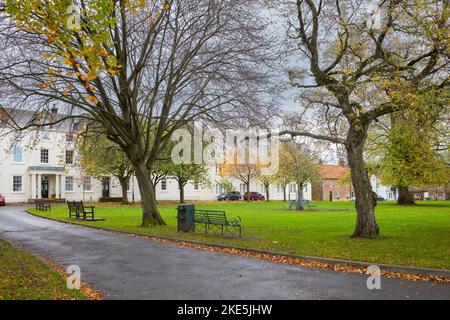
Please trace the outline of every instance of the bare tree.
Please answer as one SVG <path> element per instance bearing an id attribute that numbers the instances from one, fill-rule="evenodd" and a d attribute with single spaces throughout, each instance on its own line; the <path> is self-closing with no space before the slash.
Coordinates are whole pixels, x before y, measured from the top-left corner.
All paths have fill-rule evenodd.
<path id="1" fill-rule="evenodd" d="M 285 173 L 288 178 L 289 176 L 289 181 L 295 181 L 297 185 L 297 195 L 296 210 L 300 211 L 304 210 L 303 204 L 304 198 L 304 187 L 309 181 L 313 186 L 319 179 L 318 157 L 314 149 L 309 147 L 306 143 L 299 143 L 295 141 L 287 141 L 282 144 L 280 155 L 280 171 Z"/>
<path id="2" fill-rule="evenodd" d="M 358 0 L 297 0 L 289 13 L 290 21 L 289 36 L 296 48 L 307 61 L 307 71 L 298 68 L 289 72 L 291 84 L 300 90 L 306 109 L 298 120 L 299 125 L 303 122 L 305 115 L 312 115 L 316 121 L 316 130 L 287 130 L 282 133 L 294 136 L 306 136 L 344 146 L 347 152 L 356 198 L 357 221 L 353 237 L 373 237 L 379 234 L 379 228 L 375 218 L 371 186 L 363 154 L 368 131 L 371 124 L 387 114 L 411 107 L 401 98 L 405 95 L 416 95 L 431 88 L 442 88 L 448 85 L 448 73 L 444 71 L 448 64 L 448 24 L 446 16 L 448 9 L 448 1 L 414 1 L 384 0 L 376 9 L 375 16 L 370 16 L 366 1 Z"/>
<path id="3" fill-rule="evenodd" d="M 244 184 L 246 188 L 246 192 L 248 193 L 247 201 L 250 201 L 250 190 L 251 182 L 261 176 L 261 169 L 259 165 L 250 164 L 246 163 L 247 164 L 239 164 L 231 165 L 231 168 L 229 168 L 228 176 L 232 177 L 238 180 Z"/>
<path id="4" fill-rule="evenodd" d="M 269 50 L 275 41 L 265 31 L 266 27 L 259 15 L 261 11 L 259 1 L 240 0 L 140 1 L 109 0 L 95 7 L 90 0 L 80 1 L 73 19 L 79 18 L 79 26 L 71 27 L 64 6 L 25 0 L 10 2 L 0 24 L 0 49 L 2 56 L 0 63 L 0 103 L 16 109 L 42 110 L 51 102 L 57 101 L 67 109 L 67 117 L 86 118 L 103 126 L 109 139 L 121 148 L 133 165 L 141 194 L 144 226 L 164 224 L 157 207 L 150 173 L 174 130 L 193 120 L 199 119 L 219 123 L 244 121 L 244 117 L 250 114 L 262 121 L 266 118 L 269 104 L 261 102 L 266 95 L 270 62 L 273 55 Z M 49 121 L 45 123 L 32 122 L 21 125 L 20 129 L 53 124 Z M 13 126 L 20 127 L 11 118 Z"/>

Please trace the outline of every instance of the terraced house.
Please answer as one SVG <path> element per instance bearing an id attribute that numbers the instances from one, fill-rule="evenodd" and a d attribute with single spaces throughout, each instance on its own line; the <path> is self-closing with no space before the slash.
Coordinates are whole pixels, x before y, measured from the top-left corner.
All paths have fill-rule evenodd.
<path id="1" fill-rule="evenodd" d="M 51 199 L 55 201 L 76 200 L 94 201 L 116 199 L 121 198 L 122 192 L 119 181 L 114 177 L 106 176 L 101 179 L 96 179 L 86 175 L 77 164 L 76 138 L 81 128 L 79 120 L 72 119 L 63 114 L 58 113 L 58 109 L 54 108 L 36 113 L 34 111 L 0 108 L 0 193 L 6 197 L 8 203 L 21 202 L 30 202 L 36 199 Z M 189 183 L 185 188 L 185 200 L 215 200 L 217 196 L 225 191 L 214 165 L 210 170 L 210 186 L 205 186 L 195 183 Z M 168 178 L 159 182 L 156 187 L 157 199 L 163 201 L 177 201 L 179 197 L 178 183 L 173 179 Z M 128 198 L 135 201 L 140 201 L 140 194 L 137 180 L 133 177 L 129 183 Z M 284 195 L 283 186 L 275 184 L 270 186 L 270 198 L 274 200 L 282 200 Z M 297 187 L 294 183 L 286 186 L 288 199 L 296 199 Z M 265 194 L 265 188 L 257 178 L 251 184 L 251 190 Z M 245 185 L 235 179 L 229 178 L 236 190 L 243 194 L 246 190 Z M 304 192 L 306 199 L 311 199 L 311 186 L 306 184 Z M 33 126 L 21 132 L 15 131 L 11 124 L 13 123 L 21 127 Z M 40 127 L 43 123 L 48 125 Z"/>

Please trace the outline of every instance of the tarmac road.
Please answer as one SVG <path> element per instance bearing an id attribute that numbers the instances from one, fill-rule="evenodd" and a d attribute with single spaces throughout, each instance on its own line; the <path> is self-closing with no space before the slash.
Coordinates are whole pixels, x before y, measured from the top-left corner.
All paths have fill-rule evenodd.
<path id="1" fill-rule="evenodd" d="M 78 265 L 81 269 L 82 280 L 95 288 L 102 291 L 107 299 L 188 299 L 199 300 L 222 299 L 399 299 L 450 299 L 450 285 L 382 278 L 380 290 L 369 290 L 366 285 L 367 276 L 363 275 L 293 266 L 256 260 L 238 256 L 212 253 L 205 251 L 140 239 L 131 238 L 124 235 L 46 220 L 27 214 L 24 207 L 16 206 L 0 207 L 0 237 L 23 246 L 35 254 L 50 259 L 65 269 L 70 265 Z"/>

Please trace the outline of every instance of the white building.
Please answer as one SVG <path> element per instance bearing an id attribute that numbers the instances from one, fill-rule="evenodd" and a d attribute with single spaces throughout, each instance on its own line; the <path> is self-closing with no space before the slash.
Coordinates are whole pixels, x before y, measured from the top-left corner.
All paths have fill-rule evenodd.
<path id="1" fill-rule="evenodd" d="M 29 202 L 35 199 L 76 200 L 97 201 L 101 198 L 115 198 L 122 197 L 121 185 L 115 178 L 107 177 L 97 180 L 85 175 L 76 164 L 76 151 L 74 141 L 75 137 L 73 133 L 78 130 L 79 123 L 75 120 L 66 120 L 52 126 L 44 126 L 39 129 L 33 128 L 20 133 L 12 131 L 6 124 L 4 115 L 0 111 L 0 194 L 4 195 L 8 203 Z M 185 188 L 185 200 L 215 200 L 218 195 L 225 191 L 219 182 L 221 178 L 216 174 L 216 168 L 212 167 L 210 171 L 210 187 L 204 187 L 198 184 L 188 184 Z M 37 124 L 56 122 L 63 119 L 54 107 L 50 112 L 44 111 L 37 116 L 34 112 L 25 110 L 6 110 L 22 126 L 32 123 Z M 162 201 L 179 201 L 178 183 L 173 179 L 168 179 L 160 182 L 156 187 L 157 200 Z M 136 179 L 132 178 L 128 192 L 129 200 L 140 201 L 140 194 Z M 270 200 L 283 200 L 283 188 L 279 185 L 270 185 Z M 256 178 L 251 184 L 251 191 L 260 192 L 265 196 L 265 188 Z M 297 189 L 296 184 L 290 184 L 287 189 L 287 199 L 296 199 Z M 243 194 L 246 190 L 245 185 L 234 179 L 228 179 L 233 183 L 235 190 Z M 305 199 L 311 200 L 311 185 L 307 184 L 304 190 Z"/>
<path id="2" fill-rule="evenodd" d="M 391 186 L 388 186 L 382 185 L 379 179 L 375 174 L 371 178 L 371 183 L 373 191 L 380 197 L 381 197 L 389 201 L 396 201 L 398 197 L 398 193 L 396 189 Z"/>

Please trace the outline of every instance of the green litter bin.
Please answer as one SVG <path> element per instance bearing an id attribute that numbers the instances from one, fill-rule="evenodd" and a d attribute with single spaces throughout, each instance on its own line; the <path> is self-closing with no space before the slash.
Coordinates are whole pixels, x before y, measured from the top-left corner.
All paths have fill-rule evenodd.
<path id="1" fill-rule="evenodd" d="M 194 217 L 195 205 L 191 204 L 187 205 L 179 205 L 177 210 L 178 212 L 178 232 L 190 232 L 194 231 L 195 226 L 194 223 Z"/>

